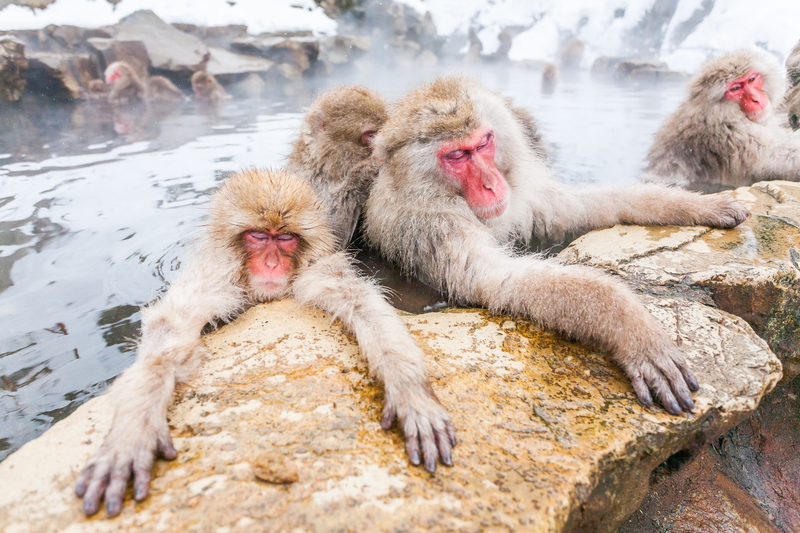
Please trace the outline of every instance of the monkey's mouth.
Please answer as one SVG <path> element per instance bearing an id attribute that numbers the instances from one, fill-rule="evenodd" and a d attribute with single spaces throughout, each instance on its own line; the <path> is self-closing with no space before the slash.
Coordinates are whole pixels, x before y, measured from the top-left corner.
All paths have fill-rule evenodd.
<path id="1" fill-rule="evenodd" d="M 499 216 L 504 213 L 509 203 L 508 196 L 502 200 L 503 201 L 493 206 L 485 207 L 471 206 L 474 213 L 479 219 L 490 219 Z"/>
<path id="2" fill-rule="evenodd" d="M 767 102 L 765 106 L 760 110 L 745 114 L 750 121 L 757 121 L 765 116 L 771 108 L 771 103 Z"/>

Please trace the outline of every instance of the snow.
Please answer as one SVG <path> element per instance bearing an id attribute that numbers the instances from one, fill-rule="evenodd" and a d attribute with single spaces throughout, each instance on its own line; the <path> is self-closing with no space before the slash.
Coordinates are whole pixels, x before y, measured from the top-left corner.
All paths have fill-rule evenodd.
<path id="1" fill-rule="evenodd" d="M 336 33 L 338 24 L 331 19 L 311 0 L 238 0 L 229 2 L 225 0 L 123 0 L 115 6 L 103 0 L 58 0 L 43 10 L 34 11 L 25 7 L 11 5 L 0 11 L 0 30 L 41 29 L 51 24 L 76 26 L 92 28 L 115 24 L 122 18 L 138 10 L 149 9 L 169 24 L 176 22 L 212 26 L 235 24 L 246 24 L 251 35 L 265 32 L 310 30 L 319 35 L 332 35 Z"/>
<path id="2" fill-rule="evenodd" d="M 621 56 L 632 54 L 627 48 L 630 34 L 653 8 L 657 0 L 397 0 L 422 14 L 430 12 L 439 36 L 466 35 L 474 29 L 483 46 L 483 55 L 493 54 L 499 47 L 498 35 L 504 28 L 511 27 L 521 31 L 514 39 L 509 55 L 511 59 L 556 62 L 560 47 L 570 38 L 579 38 L 587 45 L 582 65 L 588 68 L 600 55 Z M 165 21 L 210 25 L 246 24 L 250 33 L 277 31 L 311 30 L 318 35 L 336 34 L 337 25 L 311 0 L 202 0 L 123 0 L 115 7 L 104 0 L 58 0 L 46 9 L 37 11 L 13 5 L 0 10 L 0 30 L 39 29 L 51 24 L 68 24 L 85 27 L 98 27 L 116 23 L 120 18 L 140 9 L 151 9 Z M 800 37 L 796 21 L 800 20 L 800 0 L 734 0 L 716 1 L 707 13 L 704 6 L 709 0 L 678 0 L 674 14 L 663 23 L 664 38 L 658 54 L 673 70 L 693 71 L 707 58 L 738 48 L 761 50 L 781 61 Z M 687 23 L 692 30 L 687 34 Z"/>

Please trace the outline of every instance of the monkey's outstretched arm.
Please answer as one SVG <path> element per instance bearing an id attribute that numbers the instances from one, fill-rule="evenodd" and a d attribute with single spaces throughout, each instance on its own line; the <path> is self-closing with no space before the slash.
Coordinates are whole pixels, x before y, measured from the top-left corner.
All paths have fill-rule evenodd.
<path id="1" fill-rule="evenodd" d="M 87 517 L 97 512 L 104 497 L 108 517 L 121 513 L 123 498 L 131 476 L 134 481 L 134 499 L 140 502 L 149 494 L 152 465 L 157 454 L 169 460 L 178 456 L 169 435 L 166 414 L 172 401 L 175 385 L 187 378 L 197 362 L 202 351 L 198 341 L 203 325 L 217 318 L 227 318 L 242 305 L 242 293 L 233 282 L 231 274 L 220 265 L 198 259 L 181 272 L 164 297 L 142 310 L 142 336 L 137 348 L 138 355 L 135 363 L 114 382 L 109 393 L 115 410 L 112 426 L 102 446 L 89 461 L 76 483 L 75 493 L 84 500 L 83 509 Z"/>
<path id="2" fill-rule="evenodd" d="M 559 187 L 547 191 L 551 196 L 548 206 L 552 206 L 551 218 L 543 223 L 546 235 L 536 235 L 540 237 L 560 238 L 567 234 L 577 234 L 622 223 L 644 225 L 703 225 L 721 228 L 732 228 L 743 222 L 751 214 L 745 207 L 724 194 L 705 195 L 674 187 L 650 183 L 637 183 L 614 188 L 588 187 L 581 189 Z"/>
<path id="3" fill-rule="evenodd" d="M 318 261 L 299 275 L 293 285 L 294 296 L 302 303 L 320 308 L 337 318 L 356 336 L 361 350 L 368 362 L 370 373 L 384 385 L 385 403 L 381 425 L 385 430 L 390 427 L 395 417 L 399 419 L 404 431 L 408 456 L 412 464 L 417 465 L 424 460 L 425 469 L 431 472 L 436 471 L 437 455 L 445 465 L 452 465 L 451 450 L 456 444 L 455 436 L 447 413 L 436 397 L 430 385 L 423 359 L 423 355 L 394 309 L 384 298 L 375 284 L 358 276 L 348 256 L 341 252 Z"/>
<path id="4" fill-rule="evenodd" d="M 457 294 L 468 300 L 479 302 L 493 311 L 526 316 L 546 327 L 557 330 L 584 343 L 590 343 L 610 353 L 630 378 L 639 401 L 646 406 L 653 406 L 653 393 L 670 414 L 680 414 L 683 410 L 690 411 L 693 407 L 691 392 L 698 390 L 699 385 L 680 352 L 655 320 L 626 286 L 597 270 L 580 266 L 568 266 L 531 256 L 513 257 L 500 248 L 476 241 L 450 239 L 454 243 L 444 253 L 451 254 L 453 266 L 447 274 L 450 294 Z"/>

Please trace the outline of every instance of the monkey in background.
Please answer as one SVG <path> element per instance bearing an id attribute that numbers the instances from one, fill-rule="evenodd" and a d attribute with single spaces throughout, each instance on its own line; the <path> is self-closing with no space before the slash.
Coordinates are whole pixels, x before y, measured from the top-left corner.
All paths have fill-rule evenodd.
<path id="1" fill-rule="evenodd" d="M 800 129 L 800 42 L 799 40 L 790 53 L 786 60 L 785 65 L 787 72 L 787 80 L 789 87 L 784 99 L 784 106 L 786 110 L 790 126 L 794 130 Z"/>
<path id="2" fill-rule="evenodd" d="M 107 67 L 104 74 L 106 84 L 110 87 L 108 98 L 111 103 L 122 105 L 127 105 L 149 101 L 154 102 L 179 102 L 185 100 L 185 96 L 182 91 L 169 80 L 162 76 L 151 76 L 145 84 L 129 64 L 123 61 L 117 61 Z"/>
<path id="3" fill-rule="evenodd" d="M 221 186 L 211 200 L 209 224 L 188 261 L 163 298 L 142 310 L 142 334 L 137 347 L 137 361 L 112 385 L 110 392 L 115 411 L 112 426 L 100 450 L 91 458 L 76 483 L 75 492 L 82 500 L 86 516 L 96 513 L 104 497 L 108 517 L 119 515 L 129 480 L 132 476 L 134 500 L 141 501 L 149 494 L 151 471 L 157 453 L 170 460 L 178 456 L 170 437 L 166 418 L 176 384 L 186 380 L 204 352 L 199 342 L 203 325 L 218 320 L 229 320 L 244 309 L 257 303 L 293 296 L 300 304 L 317 307 L 340 321 L 356 337 L 371 372 L 384 386 L 385 402 L 381 424 L 387 430 L 397 417 L 405 433 L 407 454 L 412 465 L 423 464 L 430 473 L 436 470 L 437 456 L 445 465 L 452 465 L 451 450 L 456 442 L 448 415 L 435 396 L 428 379 L 422 353 L 402 321 L 374 283 L 359 277 L 349 255 L 338 251 L 338 244 L 326 221 L 327 213 L 308 183 L 285 171 L 246 170 L 233 176 Z"/>
<path id="4" fill-rule="evenodd" d="M 341 248 L 345 248 L 353 236 L 365 201 L 380 163 L 372 159 L 372 139 L 388 117 L 388 104 L 378 92 L 361 86 L 342 86 L 328 91 L 317 98 L 306 112 L 298 137 L 286 162 L 286 168 L 309 182 L 328 207 L 331 225 Z"/>
<path id="5" fill-rule="evenodd" d="M 787 72 L 787 82 L 792 87 L 800 85 L 800 41 L 797 42 L 787 57 L 785 64 Z"/>
<path id="6" fill-rule="evenodd" d="M 750 214 L 744 207 L 723 195 L 704 195 L 654 184 L 636 184 L 615 188 L 589 187 L 575 190 L 558 182 L 527 140 L 525 130 L 509 101 L 470 79 L 444 76 L 411 92 L 396 104 L 374 140 L 375 158 L 384 161 L 365 205 L 364 233 L 369 242 L 409 274 L 449 295 L 452 302 L 483 306 L 496 313 L 519 314 L 583 342 L 589 342 L 610 353 L 630 378 L 639 402 L 652 407 L 654 395 L 671 415 L 693 409 L 692 392 L 700 388 L 697 380 L 671 339 L 625 285 L 593 268 L 565 265 L 533 255 L 518 255 L 512 246 L 531 243 L 535 238 L 559 242 L 566 237 L 621 223 L 652 225 L 705 225 L 722 228 L 735 227 Z"/>
<path id="7" fill-rule="evenodd" d="M 558 78 L 558 74 L 556 65 L 552 63 L 547 63 L 542 71 L 541 90 L 543 94 L 552 94 L 555 90 Z"/>
<path id="8" fill-rule="evenodd" d="M 212 74 L 204 71 L 196 71 L 191 78 L 191 82 L 195 100 L 201 103 L 217 107 L 221 105 L 227 97 L 225 90 Z"/>
<path id="9" fill-rule="evenodd" d="M 800 180 L 800 134 L 795 134 L 780 125 L 782 119 L 773 112 L 773 107 L 781 103 L 784 90 L 784 82 L 774 68 L 754 53 L 746 50 L 737 50 L 708 61 L 689 82 L 686 98 L 666 120 L 656 134 L 648 155 L 648 163 L 642 178 L 646 181 L 663 181 L 672 183 L 726 187 L 744 186 L 763 180 Z"/>

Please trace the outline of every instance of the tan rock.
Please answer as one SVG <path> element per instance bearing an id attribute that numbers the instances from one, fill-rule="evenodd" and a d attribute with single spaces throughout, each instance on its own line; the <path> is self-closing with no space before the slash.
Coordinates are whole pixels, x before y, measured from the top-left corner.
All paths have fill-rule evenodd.
<path id="1" fill-rule="evenodd" d="M 767 342 L 783 362 L 785 381 L 789 380 L 800 373 L 800 240 L 800 183 L 772 181 L 738 189 L 733 194 L 754 213 L 745 223 L 732 230 L 716 230 L 700 227 L 646 227 L 620 225 L 580 237 L 558 256 L 562 261 L 604 267 L 623 277 L 629 282 L 650 293 L 685 296 L 700 302 L 712 303 L 722 309 L 745 319 Z"/>
<path id="2" fill-rule="evenodd" d="M 566 341 L 525 321 L 477 310 L 461 310 L 404 317 L 426 354 L 434 389 L 451 414 L 459 442 L 452 469 L 440 466 L 435 476 L 407 463 L 400 429 L 380 430 L 382 392 L 368 376 L 355 343 L 327 315 L 284 301 L 253 308 L 236 321 L 203 338 L 210 353 L 193 381 L 179 390 L 169 418 L 179 459 L 155 466 L 151 496 L 139 505 L 127 499 L 121 516 L 109 522 L 102 512 L 86 520 L 71 489 L 83 464 L 100 445 L 111 423 L 106 397 L 96 398 L 0 463 L 0 532 L 187 531 L 396 531 L 613 531 L 644 497 L 651 471 L 675 452 L 690 453 L 743 419 L 780 378 L 780 363 L 743 320 L 686 299 L 649 297 L 645 303 L 675 337 L 701 381 L 694 414 L 675 418 L 658 409 L 646 410 L 636 402 L 629 382 L 606 356 Z M 261 454 L 284 457 L 284 464 L 297 470 L 297 481 L 287 485 L 266 484 L 254 478 L 250 461 Z"/>

